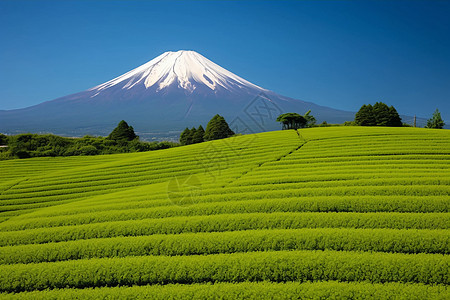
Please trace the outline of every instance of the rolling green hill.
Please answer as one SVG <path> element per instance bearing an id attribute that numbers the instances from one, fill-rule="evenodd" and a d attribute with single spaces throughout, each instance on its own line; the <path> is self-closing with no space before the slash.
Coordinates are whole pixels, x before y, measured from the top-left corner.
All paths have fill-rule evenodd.
<path id="1" fill-rule="evenodd" d="M 448 299 L 450 242 L 450 131 L 403 128 L 330 127 L 262 133 L 151 152 L 87 157 L 42 158 L 0 161 L 0 296 L 6 298 L 148 298 L 268 298 L 353 298 Z"/>

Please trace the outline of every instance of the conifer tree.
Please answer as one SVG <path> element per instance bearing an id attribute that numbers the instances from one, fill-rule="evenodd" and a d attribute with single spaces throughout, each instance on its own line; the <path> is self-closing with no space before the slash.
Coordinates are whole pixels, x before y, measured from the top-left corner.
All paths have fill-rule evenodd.
<path id="1" fill-rule="evenodd" d="M 394 127 L 400 127 L 404 124 L 402 124 L 402 120 L 397 111 L 393 106 L 390 106 L 389 109 L 389 122 L 387 126 Z"/>
<path id="2" fill-rule="evenodd" d="M 389 108 L 385 103 L 381 102 L 376 102 L 373 107 L 373 111 L 376 123 L 376 126 L 389 126 L 390 117 L 390 113 Z"/>
<path id="3" fill-rule="evenodd" d="M 189 128 L 185 128 L 185 130 L 181 133 L 180 138 L 179 140 L 181 145 L 188 145 L 188 141 L 191 134 L 190 130 Z"/>
<path id="4" fill-rule="evenodd" d="M 436 109 L 432 116 L 427 122 L 426 128 L 430 128 L 441 129 L 445 126 L 445 124 L 438 109 Z"/>
<path id="5" fill-rule="evenodd" d="M 204 141 L 204 137 L 205 131 L 201 125 L 196 130 L 192 137 L 192 143 L 200 143 Z"/>
<path id="6" fill-rule="evenodd" d="M 107 138 L 111 140 L 118 141 L 131 141 L 137 138 L 137 136 L 134 131 L 133 127 L 128 125 L 123 119 L 122 121 L 120 121 L 116 128 L 113 130 Z"/>
<path id="7" fill-rule="evenodd" d="M 207 141 L 226 138 L 231 136 L 235 134 L 234 133 L 229 127 L 229 126 L 223 117 L 217 114 L 209 121 L 205 131 L 204 138 L 205 141 Z"/>
<path id="8" fill-rule="evenodd" d="M 379 126 L 400 127 L 403 125 L 400 117 L 396 109 L 392 106 L 388 107 L 385 103 L 381 102 L 376 102 L 374 106 L 371 106 L 370 104 L 362 106 L 355 116 L 355 124 L 361 126 Z"/>
<path id="9" fill-rule="evenodd" d="M 376 121 L 373 108 L 371 104 L 366 105 L 364 104 L 356 114 L 355 117 L 355 124 L 361 126 L 374 126 L 376 125 Z"/>
<path id="10" fill-rule="evenodd" d="M 193 144 L 194 142 L 193 143 L 193 138 L 196 133 L 196 128 L 194 127 L 193 126 L 190 130 L 190 132 L 187 138 L 187 144 Z"/>

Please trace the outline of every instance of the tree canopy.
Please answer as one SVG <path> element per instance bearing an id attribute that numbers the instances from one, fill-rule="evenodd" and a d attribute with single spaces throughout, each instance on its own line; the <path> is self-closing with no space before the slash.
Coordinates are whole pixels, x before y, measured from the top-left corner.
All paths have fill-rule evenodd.
<path id="1" fill-rule="evenodd" d="M 356 114 L 354 123 L 359 126 L 379 126 L 398 127 L 402 127 L 402 122 L 400 117 L 396 109 L 392 106 L 388 107 L 385 103 L 381 102 L 376 102 L 373 106 L 370 104 L 366 105 L 365 103 Z"/>
<path id="2" fill-rule="evenodd" d="M 192 142 L 193 144 L 198 143 L 204 142 L 204 138 L 205 130 L 203 128 L 201 124 L 195 131 L 192 135 Z M 194 127 L 193 129 L 195 129 Z"/>
<path id="3" fill-rule="evenodd" d="M 231 136 L 235 134 L 230 128 L 228 124 L 223 117 L 217 114 L 208 122 L 205 132 L 204 136 L 204 140 L 207 141 L 226 138 Z"/>
<path id="4" fill-rule="evenodd" d="M 8 141 L 8 136 L 5 135 L 0 133 L 0 145 L 7 145 Z"/>
<path id="5" fill-rule="evenodd" d="M 235 134 L 234 133 L 229 126 L 223 117 L 217 114 L 211 119 L 207 125 L 206 131 L 201 124 L 198 128 L 194 127 L 190 129 L 186 127 L 181 134 L 179 140 L 181 145 L 186 145 L 204 142 L 205 141 L 220 139 L 229 137 Z"/>
<path id="6" fill-rule="evenodd" d="M 305 117 L 300 115 L 296 113 L 285 113 L 280 115 L 279 115 L 276 121 L 282 123 L 282 128 L 283 130 L 292 129 L 297 129 L 305 127 L 308 121 Z"/>
<path id="7" fill-rule="evenodd" d="M 96 137 L 87 135 L 82 138 L 69 138 L 48 134 L 44 135 L 32 134 L 20 134 L 18 135 L 8 136 L 7 144 L 8 148 L 0 148 L 0 160 L 16 158 L 41 157 L 70 156 L 106 154 L 121 153 L 149 151 L 168 148 L 178 145 L 171 142 L 142 142 L 137 139 L 130 141 L 121 140 L 117 141 L 101 137 Z"/>
<path id="8" fill-rule="evenodd" d="M 378 126 L 388 126 L 390 121 L 390 116 L 389 107 L 384 103 L 380 102 L 376 102 L 374 106 L 373 107 L 373 111 L 377 127 Z"/>
<path id="9" fill-rule="evenodd" d="M 402 120 L 397 111 L 393 106 L 390 106 L 389 109 L 389 121 L 388 126 L 393 127 L 399 127 L 403 126 Z"/>
<path id="10" fill-rule="evenodd" d="M 204 137 L 205 131 L 201 125 L 196 129 L 194 126 L 192 129 L 187 128 L 181 133 L 179 141 L 180 140 L 180 145 L 187 145 L 191 144 L 200 143 L 204 141 Z"/>
<path id="11" fill-rule="evenodd" d="M 118 141 L 131 141 L 137 138 L 137 136 L 134 131 L 133 127 L 128 125 L 123 119 L 122 121 L 120 121 L 116 128 L 111 132 L 107 138 L 111 140 Z"/>
<path id="12" fill-rule="evenodd" d="M 376 124 L 376 120 L 373 108 L 371 104 L 366 105 L 364 104 L 356 114 L 355 117 L 355 124 L 361 126 L 375 126 Z"/>
<path id="13" fill-rule="evenodd" d="M 436 109 L 431 118 L 427 121 L 427 125 L 424 127 L 428 128 L 441 129 L 445 126 L 445 124 L 438 109 Z"/>
<path id="14" fill-rule="evenodd" d="M 179 140 L 181 145 L 187 145 L 191 143 L 191 134 L 190 129 L 186 127 L 182 133 L 181 134 Z"/>
<path id="15" fill-rule="evenodd" d="M 308 110 L 303 116 L 306 120 L 306 127 L 312 127 L 316 125 L 316 120 L 314 116 L 310 114 L 311 112 L 311 110 Z"/>

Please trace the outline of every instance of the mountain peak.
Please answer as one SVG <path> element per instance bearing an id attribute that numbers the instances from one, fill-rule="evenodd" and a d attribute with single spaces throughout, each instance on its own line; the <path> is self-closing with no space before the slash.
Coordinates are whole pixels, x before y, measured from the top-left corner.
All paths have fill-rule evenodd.
<path id="1" fill-rule="evenodd" d="M 267 91 L 264 89 L 251 83 L 214 63 L 197 52 L 189 50 L 181 50 L 174 52 L 170 51 L 166 52 L 146 63 L 114 79 L 89 90 L 99 92 L 103 90 L 118 86 L 122 89 L 129 90 L 141 86 L 147 89 L 154 88 L 157 93 L 172 86 L 183 90 L 188 93 L 192 93 L 197 89 L 204 87 L 212 91 L 222 90 L 226 90 L 230 91 L 246 89 L 256 89 L 260 91 Z"/>
<path id="2" fill-rule="evenodd" d="M 90 89 L 22 109 L 10 111 L 0 111 L 0 129 L 6 133 L 33 132 L 50 132 L 72 136 L 95 135 L 108 135 L 120 119 L 124 119 L 137 129 L 141 137 L 159 138 L 183 128 L 207 124 L 213 115 L 220 114 L 225 117 L 234 131 L 244 133 L 279 129 L 279 125 L 275 120 L 277 115 L 286 112 L 306 112 L 310 109 L 319 122 L 325 120 L 331 123 L 338 123 L 355 118 L 353 113 L 341 111 L 282 96 L 253 84 L 214 63 L 195 51 L 182 50 L 166 52 L 144 64 L 114 79 Z"/>

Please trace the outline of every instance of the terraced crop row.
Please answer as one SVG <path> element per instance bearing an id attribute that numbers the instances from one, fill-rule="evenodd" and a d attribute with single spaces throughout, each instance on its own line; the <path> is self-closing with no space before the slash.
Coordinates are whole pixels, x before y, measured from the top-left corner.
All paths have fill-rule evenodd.
<path id="1" fill-rule="evenodd" d="M 448 246 L 450 242 L 447 230 L 379 229 L 321 228 L 317 229 L 304 228 L 306 229 L 265 229 L 207 233 L 203 232 L 178 234 L 174 235 L 158 234 L 146 236 L 129 237 L 101 238 L 42 244 L 34 244 L 4 247 L 0 253 L 0 264 L 35 263 L 109 257 L 119 257 L 153 255 L 173 256 L 261 251 L 300 250 L 326 250 L 351 251 L 368 251 L 406 253 L 424 253 L 449 254 Z"/>
<path id="2" fill-rule="evenodd" d="M 280 228 L 284 229 L 305 228 L 385 228 L 408 229 L 447 229 L 450 225 L 447 213 L 430 213 L 424 214 L 418 213 L 285 213 L 269 213 L 231 214 L 206 216 L 180 217 L 153 219 L 118 221 L 111 220 L 107 222 L 55 227 L 40 228 L 16 231 L 6 231 L 0 232 L 0 246 L 68 241 L 73 240 L 125 236 L 137 236 L 157 234 L 176 234 L 190 232 L 217 232 L 241 230 Z"/>
<path id="3" fill-rule="evenodd" d="M 68 287 L 75 288 L 110 286 L 125 286 L 151 284 L 221 282 L 270 281 L 276 282 L 293 281 L 321 281 L 328 280 L 349 281 L 365 281 L 373 283 L 402 282 L 429 284 L 449 284 L 448 269 L 450 260 L 447 256 L 436 254 L 361 253 L 357 252 L 327 251 L 269 251 L 226 254 L 179 256 L 170 257 L 162 256 L 144 256 L 120 258 L 106 258 L 48 263 L 6 265 L 2 266 L 2 275 L 0 279 L 1 292 L 16 292 Z"/>
<path id="4" fill-rule="evenodd" d="M 15 299 L 95 299 L 105 298 L 126 299 L 192 299 L 196 298 L 203 299 L 213 299 L 217 298 L 226 299 L 276 299 L 283 298 L 294 299 L 300 296 L 305 299 L 348 299 L 352 298 L 363 299 L 386 299 L 393 298 L 403 300 L 449 299 L 450 293 L 444 285 L 429 285 L 405 283 L 394 283 L 374 284 L 366 282 L 344 282 L 330 281 L 308 282 L 286 282 L 278 283 L 265 281 L 263 282 L 220 283 L 149 285 L 145 286 L 88 288 L 84 289 L 60 289 L 12 294 L 0 294 L 0 298 Z"/>
<path id="5" fill-rule="evenodd" d="M 62 211 L 56 216 L 38 216 L 31 218 L 13 220 L 0 225 L 0 230 L 5 232 L 37 228 L 44 228 L 109 222 L 151 219 L 158 219 L 188 216 L 219 216 L 225 214 L 235 214 L 233 215 L 260 213 L 261 218 L 268 213 L 275 217 L 277 213 L 297 213 L 297 216 L 307 217 L 309 212 L 323 213 L 312 215 L 319 217 L 326 213 L 340 213 L 345 216 L 358 215 L 368 218 L 375 213 L 377 218 L 383 219 L 383 212 L 395 216 L 400 216 L 404 219 L 408 218 L 408 213 L 438 213 L 422 215 L 426 218 L 433 216 L 440 216 L 444 223 L 450 221 L 450 217 L 446 214 L 440 215 L 439 213 L 447 213 L 450 208 L 447 197 L 416 197 L 398 198 L 390 197 L 385 199 L 377 197 L 366 197 L 353 197 L 345 200 L 328 197 L 305 199 L 300 201 L 296 198 L 281 198 L 266 200 L 247 200 L 228 202 L 218 202 L 194 204 L 185 207 L 175 206 L 170 201 L 166 206 L 160 205 L 153 207 L 142 207 L 130 209 L 129 205 L 122 208 L 119 206 L 111 207 L 107 205 L 91 210 L 87 209 L 62 215 Z M 412 214 L 415 220 L 419 214 Z M 333 214 L 336 218 L 340 215 Z"/>
<path id="6" fill-rule="evenodd" d="M 187 147 L 188 155 L 179 154 L 180 150 L 177 148 L 146 153 L 137 153 L 126 156 L 117 154 L 117 160 L 103 162 L 100 158 L 98 165 L 87 164 L 86 166 L 73 169 L 68 172 L 63 170 L 32 178 L 27 178 L 2 192 L 1 199 L 0 211 L 6 211 L 37 208 L 61 204 L 104 193 L 104 189 L 119 190 L 166 181 L 172 177 L 188 176 L 194 173 L 204 173 L 210 177 L 216 176 L 223 170 L 231 171 L 233 166 L 237 167 L 237 173 L 228 175 L 234 178 L 243 172 L 239 169 L 246 165 L 248 170 L 253 166 L 263 162 L 272 157 L 278 158 L 297 146 L 300 142 L 298 138 L 286 138 L 296 135 L 292 132 L 283 135 L 279 141 L 288 149 L 272 146 L 268 148 L 262 146 L 261 138 L 252 139 L 252 143 L 244 147 L 235 148 L 231 147 L 235 140 L 241 140 L 246 137 L 236 137 L 227 142 L 219 141 L 217 146 L 211 146 L 211 143 L 205 143 L 196 147 Z M 245 160 L 241 161 L 242 156 L 245 156 Z M 57 158 L 58 163 L 63 159 Z M 215 153 L 209 157 L 208 153 Z"/>
<path id="7" fill-rule="evenodd" d="M 0 298 L 69 299 L 127 298 L 255 298 L 262 299 L 287 298 L 448 299 L 450 238 L 450 131 L 406 128 L 329 127 L 264 133 L 151 152 L 91 157 L 15 160 L 0 163 L 7 171 L 1 174 L 0 197 Z"/>

